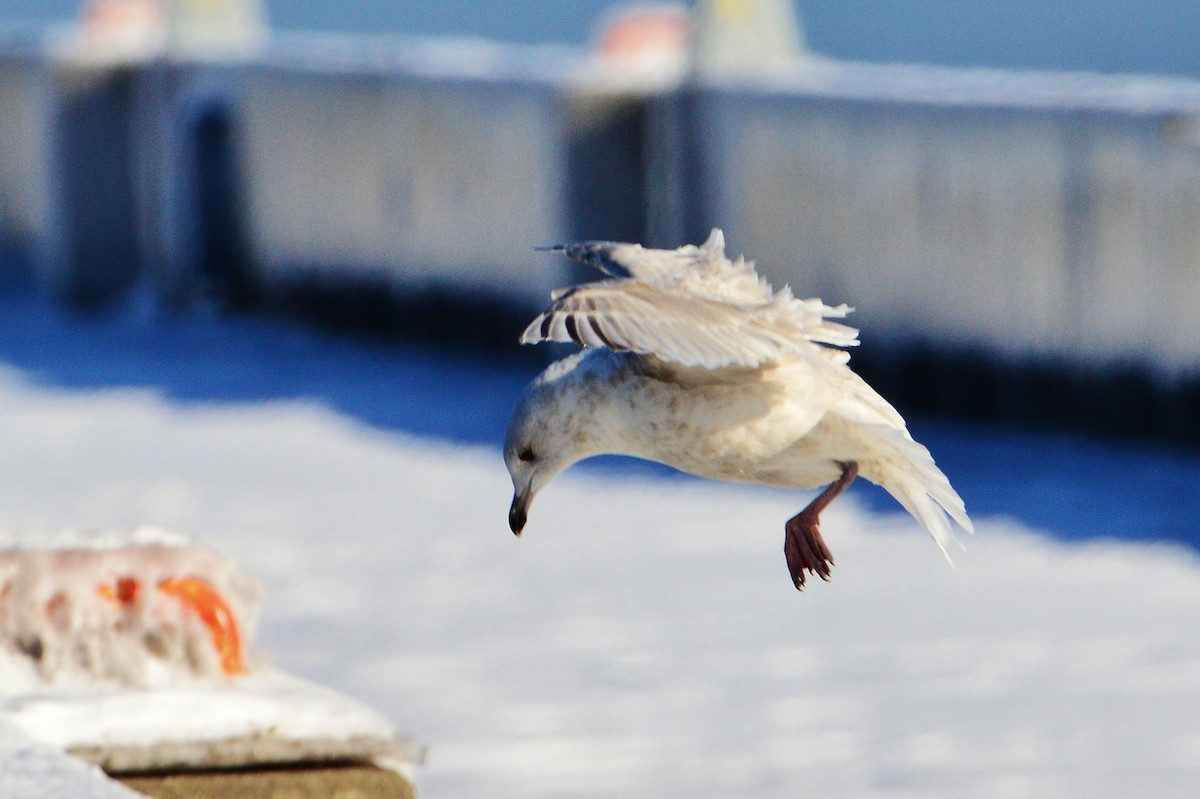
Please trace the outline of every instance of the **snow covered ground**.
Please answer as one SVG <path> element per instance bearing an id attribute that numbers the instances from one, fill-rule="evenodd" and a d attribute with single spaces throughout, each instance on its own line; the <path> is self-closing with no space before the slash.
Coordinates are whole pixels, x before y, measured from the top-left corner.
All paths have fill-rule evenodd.
<path id="1" fill-rule="evenodd" d="M 1200 565 L 1193 549 L 1153 540 L 1200 541 L 1200 465 L 1193 452 L 914 423 L 966 500 L 979 529 L 951 569 L 915 524 L 879 494 L 857 486 L 824 516 L 824 531 L 837 559 L 833 582 L 794 591 L 782 556 L 782 524 L 806 499 L 785 492 L 704 483 L 625 463 L 569 472 L 539 497 L 523 540 L 514 540 L 505 523 L 511 489 L 497 449 L 507 411 L 529 370 L 336 340 L 291 327 L 246 321 L 71 322 L 52 310 L 5 302 L 0 310 L 0 530 L 160 526 L 190 535 L 234 558 L 267 588 L 258 646 L 277 666 L 363 699 L 430 746 L 428 765 L 415 774 L 426 797 L 488 796 L 1191 797 L 1200 781 Z M 1 762 L 21 749 L 0 740 Z"/>

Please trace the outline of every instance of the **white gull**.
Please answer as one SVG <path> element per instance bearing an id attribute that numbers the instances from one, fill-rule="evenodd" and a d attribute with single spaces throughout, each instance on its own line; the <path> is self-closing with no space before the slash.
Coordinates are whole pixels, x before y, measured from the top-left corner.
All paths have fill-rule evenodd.
<path id="1" fill-rule="evenodd" d="M 567 466 L 598 454 L 621 454 L 656 461 L 705 478 L 804 489 L 828 487 L 785 525 L 785 555 L 794 586 L 803 588 L 807 571 L 828 581 L 834 559 L 818 531 L 819 514 L 859 475 L 885 488 L 928 532 L 944 553 L 954 539 L 950 519 L 969 532 L 973 529 L 962 501 L 924 446 L 912 439 L 900 414 L 849 367 L 846 347 L 858 345 L 857 330 L 830 320 L 843 318 L 853 309 L 794 298 L 788 286 L 776 292 L 742 256 L 732 262 L 725 256 L 723 233 L 715 228 L 705 244 L 663 251 L 626 243 L 586 242 L 548 248 L 600 269 L 611 278 L 553 292 L 551 306 L 531 323 L 520 339 L 524 343 L 576 341 L 584 350 L 551 365 L 523 392 L 510 421 L 503 453 L 515 491 L 509 515 L 510 528 L 521 535 L 533 497 Z"/>

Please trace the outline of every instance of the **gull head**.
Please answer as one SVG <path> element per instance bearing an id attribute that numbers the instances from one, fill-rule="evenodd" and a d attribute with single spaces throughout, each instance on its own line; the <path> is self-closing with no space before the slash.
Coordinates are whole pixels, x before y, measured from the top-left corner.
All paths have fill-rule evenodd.
<path id="1" fill-rule="evenodd" d="M 509 513 L 509 525 L 515 535 L 520 535 L 526 523 L 530 506 L 535 496 L 561 472 L 574 463 L 599 451 L 595 445 L 595 400 L 587 396 L 586 377 L 581 378 L 582 370 L 576 368 L 585 352 L 552 365 L 528 386 L 516 406 L 508 426 L 503 455 L 515 490 Z"/>

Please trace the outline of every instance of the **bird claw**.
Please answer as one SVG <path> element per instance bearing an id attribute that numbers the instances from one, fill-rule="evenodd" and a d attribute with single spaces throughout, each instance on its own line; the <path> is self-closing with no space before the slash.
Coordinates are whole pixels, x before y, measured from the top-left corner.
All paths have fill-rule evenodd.
<path id="1" fill-rule="evenodd" d="M 820 535 L 817 516 L 802 512 L 787 522 L 784 549 L 790 575 L 797 590 L 803 590 L 806 582 L 806 571 L 829 582 L 834 559 L 830 551 Z"/>
<path id="2" fill-rule="evenodd" d="M 835 461 L 836 465 L 841 469 L 841 475 L 829 485 L 806 507 L 786 523 L 785 553 L 793 583 L 798 590 L 804 590 L 806 570 L 825 581 L 829 581 L 834 560 L 830 551 L 821 536 L 818 527 L 820 513 L 852 483 L 858 473 L 858 464 L 854 461 Z"/>

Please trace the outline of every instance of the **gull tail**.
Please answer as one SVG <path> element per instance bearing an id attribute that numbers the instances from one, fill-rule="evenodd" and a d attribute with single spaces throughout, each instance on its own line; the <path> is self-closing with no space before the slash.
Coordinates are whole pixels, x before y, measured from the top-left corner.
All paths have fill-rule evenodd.
<path id="1" fill-rule="evenodd" d="M 852 391 L 846 402 L 834 412 L 848 423 L 863 455 L 858 460 L 861 476 L 883 487 L 931 536 L 949 561 L 949 546 L 958 543 L 951 521 L 968 533 L 973 533 L 973 526 L 962 499 L 936 464 L 928 449 L 911 437 L 900 414 L 861 379 L 855 379 L 857 391 Z"/>
<path id="2" fill-rule="evenodd" d="M 863 476 L 885 488 L 922 526 L 931 536 L 949 560 L 949 545 L 959 543 L 952 527 L 951 520 L 968 533 L 973 533 L 973 525 L 966 512 L 963 501 L 944 474 L 936 465 L 928 449 L 911 438 L 905 430 L 883 425 L 863 429 L 889 452 L 874 462 L 860 463 Z"/>

